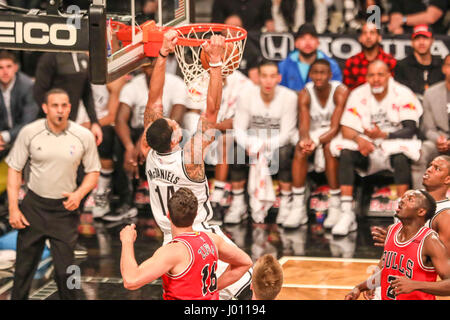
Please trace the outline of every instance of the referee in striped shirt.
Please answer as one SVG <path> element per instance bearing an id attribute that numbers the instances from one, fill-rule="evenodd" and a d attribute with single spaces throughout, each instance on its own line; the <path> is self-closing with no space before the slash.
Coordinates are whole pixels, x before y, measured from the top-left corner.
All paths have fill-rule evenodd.
<path id="1" fill-rule="evenodd" d="M 7 186 L 9 205 L 9 221 L 12 227 L 18 230 L 16 265 L 11 299 L 27 299 L 33 278 L 43 252 L 46 240 L 50 240 L 50 248 L 55 269 L 55 276 L 60 298 L 73 300 L 77 298 L 76 290 L 68 288 L 67 281 L 70 275 L 66 270 L 74 261 L 74 250 L 78 235 L 77 229 L 79 221 L 78 210 L 81 199 L 91 191 L 96 185 L 101 167 L 94 136 L 89 130 L 69 120 L 71 108 L 68 94 L 62 89 L 52 89 L 47 93 L 42 108 L 46 115 L 46 119 L 39 119 L 25 126 L 20 132 L 5 162 L 9 165 Z M 28 161 L 30 166 L 30 177 L 27 183 L 28 191 L 19 209 L 18 195 L 22 180 L 22 172 Z M 82 162 L 86 174 L 80 186 L 76 184 L 77 169 Z"/>

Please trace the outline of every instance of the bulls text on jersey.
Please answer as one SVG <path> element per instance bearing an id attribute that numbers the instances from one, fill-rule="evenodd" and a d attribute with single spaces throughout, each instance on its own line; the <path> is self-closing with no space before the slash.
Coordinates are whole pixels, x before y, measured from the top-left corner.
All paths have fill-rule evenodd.
<path id="1" fill-rule="evenodd" d="M 406 255 L 402 254 L 398 256 L 398 253 L 394 251 L 384 251 L 384 262 L 383 260 L 384 268 L 387 269 L 398 270 L 400 273 L 404 274 L 407 278 L 412 279 L 413 277 L 413 273 L 414 261 L 410 259 L 409 258 L 406 262 L 405 260 L 405 256 Z"/>

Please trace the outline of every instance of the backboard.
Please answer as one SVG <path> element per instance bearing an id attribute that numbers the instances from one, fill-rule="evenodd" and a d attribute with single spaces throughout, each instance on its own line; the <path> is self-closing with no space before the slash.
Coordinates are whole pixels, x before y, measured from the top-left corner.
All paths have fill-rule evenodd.
<path id="1" fill-rule="evenodd" d="M 190 23 L 190 17 L 191 3 L 195 0 L 163 0 L 147 1 L 147 5 L 142 0 L 123 0 L 129 2 L 129 9 L 115 14 L 106 12 L 107 2 L 112 0 L 94 0 L 90 9 L 89 30 L 90 38 L 91 82 L 95 84 L 106 84 L 132 71 L 151 61 L 148 57 L 149 46 L 153 52 L 158 52 L 161 42 L 154 41 L 155 37 L 144 37 L 143 27 L 144 23 L 139 26 L 136 22 L 136 16 L 153 17 L 157 27 L 171 27 L 184 25 Z"/>

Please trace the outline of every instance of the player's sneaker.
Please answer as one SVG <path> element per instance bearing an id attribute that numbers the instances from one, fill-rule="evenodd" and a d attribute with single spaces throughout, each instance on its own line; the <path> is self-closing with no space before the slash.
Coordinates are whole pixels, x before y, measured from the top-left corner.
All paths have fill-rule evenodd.
<path id="1" fill-rule="evenodd" d="M 94 198 L 94 206 L 92 209 L 92 214 L 93 218 L 100 218 L 104 216 L 110 212 L 110 205 L 109 201 L 110 189 L 106 189 L 103 193 L 96 193 L 93 198 Z"/>
<path id="2" fill-rule="evenodd" d="M 292 207 L 292 203 L 293 201 L 291 197 L 287 196 L 281 196 L 280 203 L 277 216 L 276 221 L 277 224 L 282 225 L 283 223 L 289 215 L 291 211 Z"/>
<path id="3" fill-rule="evenodd" d="M 88 255 L 88 251 L 87 248 L 78 243 L 77 243 L 74 250 L 75 257 L 83 257 Z"/>
<path id="4" fill-rule="evenodd" d="M 247 216 L 247 206 L 246 204 L 241 202 L 233 201 L 231 205 L 226 213 L 224 217 L 224 223 L 229 224 L 237 224 L 244 220 Z"/>
<path id="5" fill-rule="evenodd" d="M 340 216 L 339 220 L 332 229 L 332 234 L 338 236 L 344 236 L 357 229 L 357 224 L 355 214 L 352 212 L 345 212 L 345 211 L 341 213 L 341 218 Z"/>
<path id="6" fill-rule="evenodd" d="M 265 210 L 263 210 L 253 211 L 252 209 L 251 216 L 253 223 L 259 224 L 263 224 L 265 221 L 266 216 L 267 218 L 267 213 L 269 213 Z"/>
<path id="7" fill-rule="evenodd" d="M 327 229 L 330 229 L 334 227 L 339 220 L 341 215 L 341 208 L 339 207 L 329 206 L 327 216 L 323 223 L 323 227 Z"/>
<path id="8" fill-rule="evenodd" d="M 209 222 L 210 224 L 219 225 L 219 226 L 223 224 L 223 207 L 217 202 L 211 202 L 211 206 L 213 210 L 213 216 Z"/>
<path id="9" fill-rule="evenodd" d="M 292 202 L 291 209 L 288 216 L 286 218 L 282 224 L 282 227 L 287 228 L 296 228 L 308 222 L 307 208 L 303 201 L 296 201 L 295 198 Z"/>
<path id="10" fill-rule="evenodd" d="M 136 207 L 132 207 L 128 204 L 124 204 L 114 212 L 112 212 L 102 217 L 103 220 L 108 221 L 119 221 L 137 216 L 138 212 L 137 208 Z"/>

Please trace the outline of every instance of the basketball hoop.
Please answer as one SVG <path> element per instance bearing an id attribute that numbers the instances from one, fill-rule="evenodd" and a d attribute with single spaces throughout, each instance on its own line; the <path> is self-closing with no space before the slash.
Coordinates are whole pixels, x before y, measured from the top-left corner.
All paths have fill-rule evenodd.
<path id="1" fill-rule="evenodd" d="M 242 28 L 234 26 L 222 24 L 205 24 L 194 24 L 177 27 L 174 28 L 179 34 L 175 50 L 175 55 L 182 72 L 184 76 L 184 80 L 188 88 L 189 95 L 193 101 L 198 102 L 206 99 L 207 92 L 209 81 L 209 65 L 202 64 L 202 44 L 209 40 L 212 35 L 221 35 L 225 37 L 225 42 L 227 46 L 222 67 L 222 76 L 226 77 L 234 72 L 239 66 L 245 46 L 247 35 L 247 31 Z"/>

